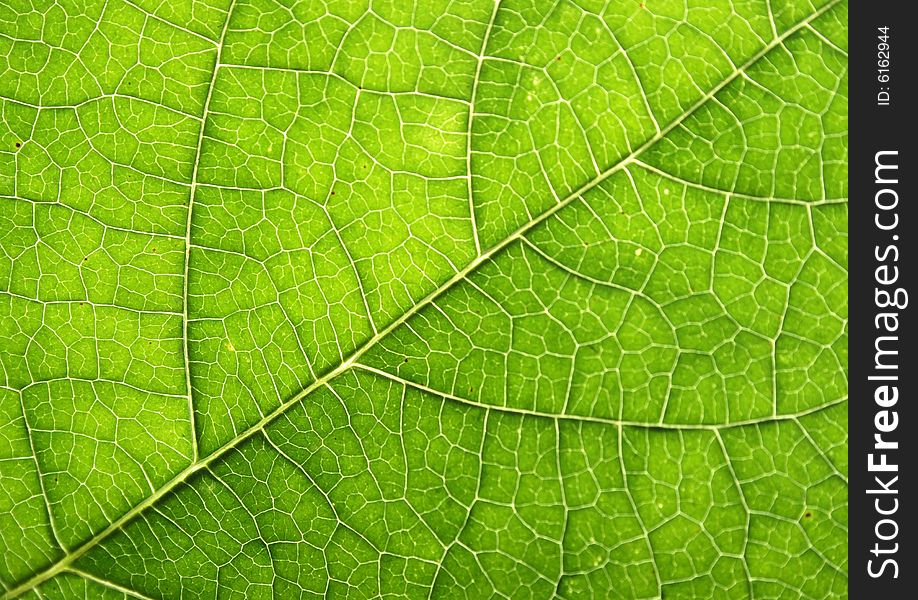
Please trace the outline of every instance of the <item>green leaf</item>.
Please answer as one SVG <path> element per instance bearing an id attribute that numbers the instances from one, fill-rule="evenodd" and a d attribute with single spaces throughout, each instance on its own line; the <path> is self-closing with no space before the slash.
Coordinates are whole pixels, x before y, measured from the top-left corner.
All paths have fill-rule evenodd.
<path id="1" fill-rule="evenodd" d="M 847 596 L 847 8 L 844 0 L 451 1 L 225 0 L 3 0 L 0 17 L 0 590 L 9 598 L 839 598 Z"/>

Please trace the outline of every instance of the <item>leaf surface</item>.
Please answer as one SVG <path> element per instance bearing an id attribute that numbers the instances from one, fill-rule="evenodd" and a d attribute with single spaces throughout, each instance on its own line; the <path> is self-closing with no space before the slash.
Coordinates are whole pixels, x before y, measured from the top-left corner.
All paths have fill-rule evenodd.
<path id="1" fill-rule="evenodd" d="M 6 597 L 275 598 L 838 598 L 847 596 L 847 6 L 843 0 L 653 0 L 646 2 L 491 0 L 364 3 L 302 0 L 87 1 L 2 0 L 0 20 L 0 585 Z"/>

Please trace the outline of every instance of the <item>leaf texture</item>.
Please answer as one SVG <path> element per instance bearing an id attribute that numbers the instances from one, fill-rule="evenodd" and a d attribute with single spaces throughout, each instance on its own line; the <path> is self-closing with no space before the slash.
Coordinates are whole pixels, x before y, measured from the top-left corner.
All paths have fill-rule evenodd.
<path id="1" fill-rule="evenodd" d="M 847 598 L 847 6 L 845 0 L 614 0 L 381 0 L 0 0 L 0 589 L 8 598 Z"/>

